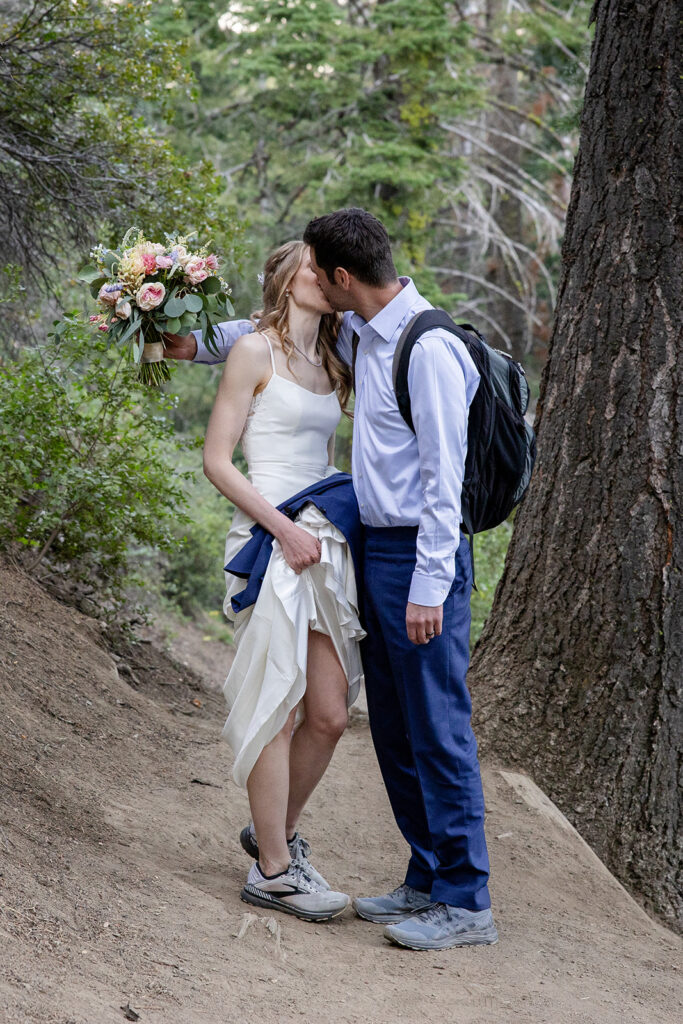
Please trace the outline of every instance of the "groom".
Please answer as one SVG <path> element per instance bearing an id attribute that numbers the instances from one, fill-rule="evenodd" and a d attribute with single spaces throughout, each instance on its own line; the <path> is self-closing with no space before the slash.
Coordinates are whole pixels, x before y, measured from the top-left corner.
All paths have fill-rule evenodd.
<path id="1" fill-rule="evenodd" d="M 355 395 L 352 460 L 353 481 L 365 530 L 364 595 L 367 634 L 363 654 L 371 733 L 396 822 L 412 850 L 404 882 L 387 895 L 354 899 L 354 907 L 361 918 L 386 925 L 384 933 L 391 942 L 415 950 L 497 942 L 487 886 L 489 867 L 484 831 L 484 802 L 475 740 L 470 723 L 471 704 L 466 682 L 469 653 L 471 562 L 467 540 L 460 530 L 460 501 L 466 452 L 468 410 L 480 378 L 461 341 L 446 332 L 434 329 L 421 337 L 413 349 L 407 374 L 415 433 L 408 428 L 398 409 L 392 382 L 393 351 L 405 326 L 415 314 L 430 307 L 409 278 L 398 279 L 384 225 L 366 211 L 352 207 L 312 220 L 303 235 L 321 288 L 332 308 L 345 313 L 338 344 L 339 355 L 354 365 Z M 195 360 L 214 362 L 198 337 Z M 239 333 L 251 327 L 243 320 L 234 326 Z"/>

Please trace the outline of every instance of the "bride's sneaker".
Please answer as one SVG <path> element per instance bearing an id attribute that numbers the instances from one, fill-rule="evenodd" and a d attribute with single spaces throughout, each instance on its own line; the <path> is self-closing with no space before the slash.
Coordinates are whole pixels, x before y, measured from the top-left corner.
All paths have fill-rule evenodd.
<path id="1" fill-rule="evenodd" d="M 308 860 L 310 852 L 310 844 L 296 832 L 292 839 L 287 842 L 292 862 L 302 868 L 306 875 L 310 878 L 323 890 L 330 890 L 330 885 Z M 259 850 L 252 822 L 240 832 L 240 843 L 245 852 L 254 859 L 258 860 Z"/>
<path id="2" fill-rule="evenodd" d="M 340 915 L 350 903 L 349 895 L 322 889 L 306 875 L 302 868 L 292 862 L 287 870 L 274 876 L 264 876 L 257 861 L 250 869 L 246 884 L 240 894 L 242 900 L 253 905 L 280 910 L 308 921 L 325 921 Z"/>

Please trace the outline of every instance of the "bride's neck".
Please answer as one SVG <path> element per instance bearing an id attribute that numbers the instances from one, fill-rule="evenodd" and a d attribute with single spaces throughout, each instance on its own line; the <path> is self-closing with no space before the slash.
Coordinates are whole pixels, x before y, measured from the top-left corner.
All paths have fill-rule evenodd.
<path id="1" fill-rule="evenodd" d="M 289 338 L 303 351 L 312 356 L 315 352 L 319 334 L 321 317 L 319 313 L 301 309 L 290 301 L 288 320 Z"/>

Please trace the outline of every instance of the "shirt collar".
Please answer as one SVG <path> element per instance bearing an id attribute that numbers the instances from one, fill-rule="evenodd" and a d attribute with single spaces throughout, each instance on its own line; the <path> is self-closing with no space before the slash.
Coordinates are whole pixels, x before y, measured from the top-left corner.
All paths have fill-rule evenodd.
<path id="1" fill-rule="evenodd" d="M 351 325 L 354 331 L 360 335 L 363 328 L 367 326 L 383 341 L 389 343 L 419 297 L 417 289 L 412 279 L 408 277 L 399 277 L 402 288 L 400 292 L 368 322 L 355 312 L 351 318 Z"/>

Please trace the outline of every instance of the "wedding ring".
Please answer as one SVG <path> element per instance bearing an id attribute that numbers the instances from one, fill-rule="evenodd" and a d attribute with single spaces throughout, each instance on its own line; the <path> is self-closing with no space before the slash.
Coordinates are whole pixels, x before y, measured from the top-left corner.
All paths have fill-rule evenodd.
<path id="1" fill-rule="evenodd" d="M 425 634 L 427 639 L 431 639 L 432 638 L 436 635 L 435 632 L 430 632 L 432 633 L 427 633 Z"/>

